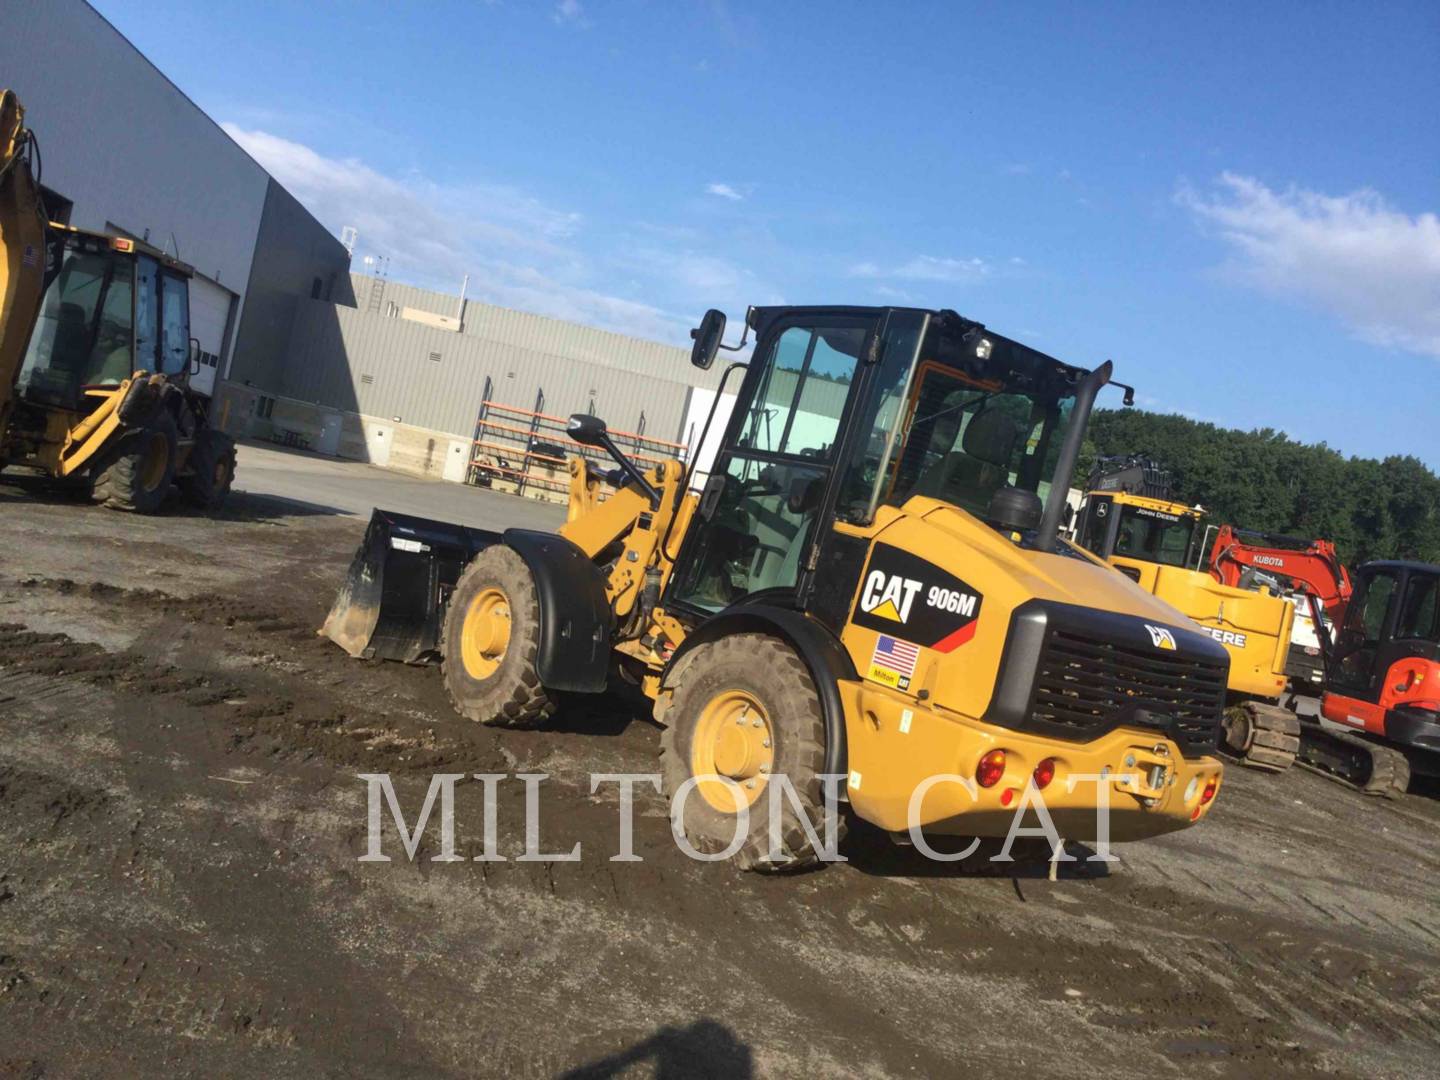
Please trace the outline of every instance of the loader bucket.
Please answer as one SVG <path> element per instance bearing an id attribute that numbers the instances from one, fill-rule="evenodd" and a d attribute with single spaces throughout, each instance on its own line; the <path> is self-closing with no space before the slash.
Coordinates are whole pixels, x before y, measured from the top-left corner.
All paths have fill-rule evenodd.
<path id="1" fill-rule="evenodd" d="M 388 659 L 411 663 L 425 663 L 437 658 L 441 626 L 449 595 L 465 566 L 482 549 L 501 540 L 498 533 L 376 509 L 373 513 L 364 540 L 354 556 L 345 581 L 320 632 L 354 657 L 366 659 Z"/>

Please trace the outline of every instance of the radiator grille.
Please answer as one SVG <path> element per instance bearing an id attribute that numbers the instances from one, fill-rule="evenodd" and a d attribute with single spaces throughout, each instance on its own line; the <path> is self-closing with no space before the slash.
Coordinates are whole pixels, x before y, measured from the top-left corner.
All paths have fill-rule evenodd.
<path id="1" fill-rule="evenodd" d="M 1109 729 L 1121 711 L 1142 710 L 1157 727 L 1163 727 L 1187 755 L 1213 748 L 1224 705 L 1227 675 L 1224 664 L 1165 650 L 1124 646 L 1096 640 L 1068 631 L 1053 628 L 1048 636 L 1036 677 L 1032 719 L 1074 732 L 1076 738 L 1086 738 Z"/>

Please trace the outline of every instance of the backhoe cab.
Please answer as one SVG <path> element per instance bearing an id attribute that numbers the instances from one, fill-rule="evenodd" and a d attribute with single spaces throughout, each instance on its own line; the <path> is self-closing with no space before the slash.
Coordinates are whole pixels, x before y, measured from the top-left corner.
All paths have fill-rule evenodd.
<path id="1" fill-rule="evenodd" d="M 887 830 L 1003 837 L 1024 797 L 1040 792 L 1061 836 L 1094 838 L 1102 800 L 1113 839 L 1143 838 L 1186 826 L 1205 815 L 1222 776 L 1214 748 L 1226 684 L 1226 650 L 1167 606 L 1057 536 L 1086 419 L 1111 365 L 1092 372 L 1061 363 L 950 311 L 837 307 L 752 307 L 753 360 L 726 371 L 744 375 L 717 457 L 703 482 L 677 460 L 640 472 L 605 440 L 603 422 L 583 415 L 571 421 L 574 440 L 607 448 L 621 469 L 617 477 L 572 457 L 568 520 L 557 533 L 479 531 L 377 511 L 325 631 L 355 656 L 441 662 L 450 697 L 463 716 L 491 725 L 534 726 L 552 714 L 560 691 L 600 692 L 617 676 L 654 699 L 666 793 L 682 806 L 685 835 L 702 851 L 734 850 L 743 864 L 765 870 L 807 864 L 819 856 L 799 814 L 819 824 L 829 776 L 854 814 Z M 722 344 L 724 317 L 713 311 L 695 332 L 694 362 L 708 368 Z M 799 804 L 782 799 L 782 843 L 767 841 L 768 795 L 783 773 Z M 742 814 L 754 808 L 737 849 L 730 846 Z M 620 485 L 605 498 L 606 474 Z"/>

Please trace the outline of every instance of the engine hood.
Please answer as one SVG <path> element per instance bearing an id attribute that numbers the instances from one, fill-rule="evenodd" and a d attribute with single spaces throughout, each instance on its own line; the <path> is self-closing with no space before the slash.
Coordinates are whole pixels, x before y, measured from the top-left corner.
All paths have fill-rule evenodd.
<path id="1" fill-rule="evenodd" d="M 874 535 L 843 639 L 861 676 L 909 693 L 924 691 L 937 704 L 978 719 L 986 714 L 1004 661 L 1013 623 L 1022 606 L 1031 617 L 1038 606 L 1054 611 L 1051 622 L 1064 621 L 1082 634 L 1133 650 L 1154 650 L 1157 655 L 1228 665 L 1225 652 L 1201 627 L 1109 566 L 1069 545 L 1050 553 L 1023 548 L 961 510 L 933 500 L 917 498 L 906 504 L 904 512 Z"/>

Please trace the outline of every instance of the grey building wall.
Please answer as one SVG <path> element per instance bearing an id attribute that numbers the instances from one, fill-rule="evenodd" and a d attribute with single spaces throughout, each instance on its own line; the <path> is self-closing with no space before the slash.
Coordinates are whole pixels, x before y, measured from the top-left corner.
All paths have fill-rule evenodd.
<path id="1" fill-rule="evenodd" d="M 466 303 L 463 334 L 385 314 L 387 302 L 453 316 L 459 298 L 386 283 L 379 315 L 369 309 L 370 278 L 355 276 L 357 309 L 313 301 L 302 301 L 277 393 L 286 397 L 461 436 L 471 436 L 489 377 L 492 401 L 524 409 L 534 409 L 538 390 L 545 394 L 543 412 L 558 416 L 588 411 L 603 417 L 613 429 L 643 432 L 665 440 L 683 441 L 685 412 L 692 386 L 717 386 L 723 365 L 702 373 L 689 365 L 689 350 L 474 302 Z"/>
<path id="2" fill-rule="evenodd" d="M 254 245 L 254 253 L 245 293 L 246 300 L 226 377 L 233 381 L 265 388 L 279 388 L 297 315 L 314 295 L 341 305 L 354 305 L 348 253 L 336 237 L 329 232 L 283 187 L 269 178 Z"/>
<path id="3" fill-rule="evenodd" d="M 78 0 L 0 0 L 0 83 L 17 91 L 42 150 L 44 185 L 74 202 L 71 225 L 104 232 L 108 222 L 171 252 L 229 290 L 241 293 L 248 278 L 269 175 L 89 5 Z"/>

